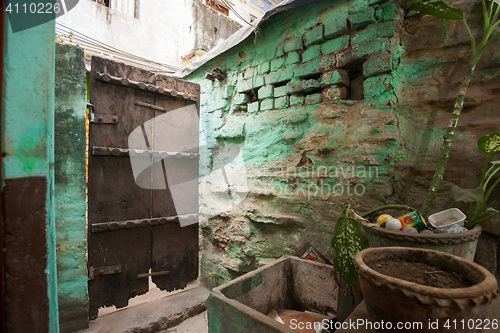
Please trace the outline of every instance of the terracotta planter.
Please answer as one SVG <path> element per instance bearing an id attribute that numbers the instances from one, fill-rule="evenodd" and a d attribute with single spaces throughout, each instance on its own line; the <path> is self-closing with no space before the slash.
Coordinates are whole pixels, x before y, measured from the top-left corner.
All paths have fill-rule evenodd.
<path id="1" fill-rule="evenodd" d="M 454 234 L 450 233 L 434 234 L 409 233 L 398 231 L 393 231 L 363 223 L 363 228 L 366 234 L 369 246 L 372 247 L 380 247 L 397 246 L 422 248 L 440 251 L 455 255 L 472 261 L 475 255 L 478 239 L 482 230 L 480 226 L 476 226 L 472 229 L 468 231 Z"/>
<path id="2" fill-rule="evenodd" d="M 394 247 L 372 248 L 361 251 L 356 257 L 356 268 L 358 272 L 362 291 L 371 322 L 376 323 L 386 322 L 386 327 L 376 330 L 380 332 L 387 332 L 387 325 L 392 325 L 392 332 L 397 327 L 398 323 L 406 323 L 410 329 L 396 331 L 413 332 L 478 332 L 479 322 L 484 328 L 487 320 L 494 319 L 490 317 L 492 300 L 498 296 L 496 278 L 484 268 L 468 260 L 441 252 L 425 249 Z M 411 267 L 418 263 L 424 263 L 433 267 L 436 271 L 452 272 L 462 276 L 472 284 L 470 287 L 458 288 L 437 288 L 407 281 L 380 273 L 369 267 L 380 267 L 389 261 L 407 263 Z M 406 274 L 415 274 L 416 270 L 409 269 Z M 490 330 L 492 324 L 490 320 L 489 324 Z"/>

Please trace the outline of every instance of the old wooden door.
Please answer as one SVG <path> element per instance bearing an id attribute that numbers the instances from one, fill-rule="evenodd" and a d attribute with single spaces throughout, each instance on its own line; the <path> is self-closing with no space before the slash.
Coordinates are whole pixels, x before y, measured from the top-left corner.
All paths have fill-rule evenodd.
<path id="1" fill-rule="evenodd" d="M 168 291 L 185 287 L 188 282 L 196 279 L 198 271 L 198 195 L 197 182 L 199 153 L 198 149 L 199 85 L 149 72 L 101 58 L 93 57 L 91 67 L 91 110 L 89 138 L 89 208 L 88 251 L 90 318 L 95 319 L 101 306 L 126 307 L 130 298 L 147 292 L 149 275 L 160 289 Z"/>

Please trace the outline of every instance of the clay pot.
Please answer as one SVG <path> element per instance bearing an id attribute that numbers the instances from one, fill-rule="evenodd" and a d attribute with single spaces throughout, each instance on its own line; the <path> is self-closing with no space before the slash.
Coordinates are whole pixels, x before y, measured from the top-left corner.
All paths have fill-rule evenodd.
<path id="1" fill-rule="evenodd" d="M 394 231 L 379 227 L 372 224 L 363 223 L 363 228 L 366 234 L 369 246 L 374 247 L 396 246 L 424 248 L 441 251 L 461 257 L 472 261 L 475 255 L 478 239 L 482 230 L 480 226 L 476 226 L 472 229 L 461 233 L 446 233 L 434 234 L 408 233 L 400 231 Z"/>
<path id="2" fill-rule="evenodd" d="M 414 248 L 395 247 L 368 248 L 357 254 L 355 262 L 365 303 L 372 323 L 384 323 L 392 325 L 392 332 L 397 327 L 398 323 L 406 323 L 408 330 L 402 329 L 395 331 L 410 332 L 478 332 L 478 320 L 482 320 L 483 326 L 487 319 L 491 320 L 490 314 L 493 299 L 498 297 L 497 282 L 494 276 L 486 269 L 468 260 L 438 251 Z M 432 266 L 436 271 L 453 272 L 462 276 L 471 283 L 471 287 L 455 288 L 439 288 L 411 282 L 379 273 L 368 266 L 383 265 L 389 261 L 407 263 L 410 267 L 416 263 L 425 263 Z M 383 333 L 389 331 L 386 326 L 376 330 Z M 416 270 L 406 269 L 407 274 L 415 274 Z"/>

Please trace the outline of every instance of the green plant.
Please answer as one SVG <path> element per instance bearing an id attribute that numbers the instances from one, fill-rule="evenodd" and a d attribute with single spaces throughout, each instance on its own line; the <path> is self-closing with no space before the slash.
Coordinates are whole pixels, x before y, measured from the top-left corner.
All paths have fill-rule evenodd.
<path id="1" fill-rule="evenodd" d="M 337 271 L 341 273 L 345 280 L 350 285 L 355 284 L 358 280 L 358 275 L 354 265 L 354 261 L 356 254 L 367 247 L 367 241 L 366 236 L 359 221 L 380 211 L 390 209 L 414 211 L 412 207 L 401 205 L 392 205 L 380 207 L 360 216 L 347 205 L 342 215 L 336 223 L 331 244 L 335 252 L 334 265 Z"/>
<path id="2" fill-rule="evenodd" d="M 481 179 L 480 186 L 474 189 L 462 189 L 456 185 L 451 187 L 451 193 L 455 201 L 458 201 L 470 203 L 470 209 L 468 219 L 467 228 L 471 228 L 478 224 L 500 215 L 500 212 L 491 207 L 486 207 L 489 200 L 496 187 L 500 184 L 500 177 L 495 182 L 493 177 L 500 169 L 500 160 L 491 162 L 492 155 L 500 153 L 500 131 L 490 135 L 481 137 L 477 143 L 480 150 L 487 155 L 481 174 Z"/>
<path id="3" fill-rule="evenodd" d="M 485 0 L 481 0 L 483 13 L 483 36 L 478 44 L 476 39 L 472 34 L 471 30 L 462 12 L 458 9 L 448 6 L 445 2 L 441 1 L 425 4 L 419 2 L 411 4 L 410 9 L 421 13 L 457 21 L 461 20 L 465 26 L 470 37 L 472 53 L 469 61 L 468 68 L 454 106 L 450 122 L 445 134 L 441 153 L 433 179 L 429 188 L 427 197 L 420 211 L 422 215 L 427 215 L 435 199 L 444 175 L 459 119 L 463 107 L 465 96 L 467 91 L 476 66 L 487 47 L 493 43 L 500 35 L 497 30 L 500 25 L 500 0 Z"/>
<path id="4" fill-rule="evenodd" d="M 344 214 L 336 223 L 332 240 L 332 246 L 335 252 L 334 265 L 337 270 L 343 274 L 343 276 L 347 283 L 351 285 L 357 282 L 358 276 L 354 264 L 355 255 L 360 251 L 367 247 L 367 241 L 366 236 L 359 222 L 348 214 L 352 213 L 349 205 L 344 209 Z"/>

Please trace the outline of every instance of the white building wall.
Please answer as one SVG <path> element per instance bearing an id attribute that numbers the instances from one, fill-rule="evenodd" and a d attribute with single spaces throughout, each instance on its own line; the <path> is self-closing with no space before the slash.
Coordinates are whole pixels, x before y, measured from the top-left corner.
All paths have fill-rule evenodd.
<path id="1" fill-rule="evenodd" d="M 181 56 L 195 49 L 200 40 L 206 41 L 213 38 L 213 42 L 207 43 L 211 47 L 227 38 L 238 26 L 230 22 L 223 27 L 226 18 L 223 14 L 215 23 L 219 34 L 210 35 L 214 28 L 208 29 L 209 22 L 205 22 L 204 18 L 213 22 L 213 14 L 194 14 L 193 0 L 111 0 L 111 9 L 105 6 L 90 0 L 80 0 L 72 10 L 56 19 L 56 22 L 66 27 L 75 33 L 75 43 L 78 44 L 76 32 L 107 45 L 137 56 L 156 62 L 181 67 Z M 233 7 L 246 21 L 250 22 L 250 14 L 259 18 L 264 12 L 253 6 L 246 0 L 227 0 Z M 228 17 L 244 26 L 246 23 L 236 16 L 231 10 Z M 200 35 L 200 25 L 204 28 L 202 39 Z M 208 7 L 203 6 L 208 11 L 216 11 Z M 80 45 L 85 49 L 85 45 Z"/>

